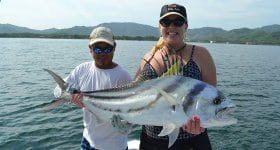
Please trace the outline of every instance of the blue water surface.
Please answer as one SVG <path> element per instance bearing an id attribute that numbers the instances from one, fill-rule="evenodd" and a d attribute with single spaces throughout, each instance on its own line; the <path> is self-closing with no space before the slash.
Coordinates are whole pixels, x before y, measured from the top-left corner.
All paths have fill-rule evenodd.
<path id="1" fill-rule="evenodd" d="M 88 47 L 88 40 L 66 39 L 46 39 L 0 38 L 0 50 L 1 54 L 0 65 L 0 139 L 0 149 L 79 149 L 83 129 L 82 122 L 82 110 L 70 104 L 61 105 L 55 109 L 46 112 L 41 108 L 54 98 L 53 94 L 53 90 L 55 83 L 49 75 L 42 68 L 52 69 L 64 78 L 74 67 L 83 62 L 92 60 Z M 217 68 L 218 88 L 231 98 L 238 107 L 234 116 L 239 120 L 237 124 L 230 126 L 219 128 L 209 129 L 208 131 L 213 149 L 217 150 L 242 149 L 280 149 L 280 135 L 279 131 L 280 127 L 280 101 L 279 97 L 280 93 L 280 46 L 224 44 L 193 43 L 207 48 L 210 52 L 215 62 Z M 137 69 L 142 56 L 152 47 L 155 42 L 141 41 L 117 41 L 117 49 L 115 55 L 114 61 L 127 68 L 132 77 Z M 130 139 L 139 138 L 137 130 L 130 135 Z"/>

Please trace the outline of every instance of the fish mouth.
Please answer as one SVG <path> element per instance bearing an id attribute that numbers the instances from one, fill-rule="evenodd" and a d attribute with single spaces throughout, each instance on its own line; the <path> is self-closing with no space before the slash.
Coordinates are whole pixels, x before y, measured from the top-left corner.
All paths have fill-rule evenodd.
<path id="1" fill-rule="evenodd" d="M 233 116 L 234 111 L 235 113 L 236 108 L 235 106 L 231 106 L 229 107 L 225 107 L 220 109 L 216 111 L 216 115 L 217 119 L 222 120 L 231 120 L 235 119 Z"/>
<path id="2" fill-rule="evenodd" d="M 215 117 L 214 117 L 207 119 L 203 122 L 202 122 L 201 126 L 205 128 L 214 127 L 221 127 L 236 124 L 238 120 L 237 119 L 232 116 L 234 115 L 232 115 L 236 108 L 234 107 L 223 107 L 221 108 L 216 110 L 216 112 Z"/>

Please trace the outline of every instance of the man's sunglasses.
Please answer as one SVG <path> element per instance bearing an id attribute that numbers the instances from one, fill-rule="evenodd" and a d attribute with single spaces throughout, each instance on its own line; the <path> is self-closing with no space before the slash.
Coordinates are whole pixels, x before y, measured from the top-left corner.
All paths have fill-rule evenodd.
<path id="1" fill-rule="evenodd" d="M 182 18 L 178 18 L 173 20 L 167 19 L 162 19 L 159 21 L 162 26 L 165 27 L 169 27 L 171 24 L 172 22 L 174 26 L 177 27 L 181 27 L 186 21 Z"/>
<path id="2" fill-rule="evenodd" d="M 94 47 L 92 48 L 95 53 L 97 54 L 106 53 L 107 54 L 112 52 L 113 51 L 113 47 L 106 47 L 104 48 L 96 47 L 92 46 Z"/>

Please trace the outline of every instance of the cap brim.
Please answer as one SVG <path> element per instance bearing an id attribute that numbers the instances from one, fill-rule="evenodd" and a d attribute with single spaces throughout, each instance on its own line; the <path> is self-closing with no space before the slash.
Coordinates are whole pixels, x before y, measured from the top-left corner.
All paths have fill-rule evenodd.
<path id="1" fill-rule="evenodd" d="M 90 40 L 89 45 L 90 45 L 100 42 L 104 42 L 112 46 L 114 46 L 114 42 L 110 41 L 106 39 L 102 39 L 98 38 L 100 39 Z"/>
<path id="2" fill-rule="evenodd" d="M 186 18 L 184 16 L 177 12 L 169 12 L 164 15 L 160 17 L 160 20 L 170 15 L 177 15 L 185 19 L 186 21 Z"/>

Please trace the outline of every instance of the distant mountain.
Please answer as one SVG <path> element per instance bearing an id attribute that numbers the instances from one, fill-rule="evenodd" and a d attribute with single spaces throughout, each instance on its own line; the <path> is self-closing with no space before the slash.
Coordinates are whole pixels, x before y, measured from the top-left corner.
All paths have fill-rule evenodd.
<path id="1" fill-rule="evenodd" d="M 71 28 L 62 29 L 58 30 L 57 31 L 52 33 L 53 34 L 60 34 L 75 35 L 87 35 L 87 36 L 89 35 L 91 31 L 94 27 L 79 26 L 75 26 Z"/>
<path id="2" fill-rule="evenodd" d="M 152 26 L 135 23 L 131 23 L 127 22 L 128 23 L 104 23 L 97 26 L 102 26 L 110 28 L 115 34 L 115 35 L 120 36 L 143 36 L 141 37 L 150 36 L 154 36 L 158 37 L 159 35 L 159 33 L 158 28 L 152 27 Z"/>
<path id="3" fill-rule="evenodd" d="M 103 23 L 96 26 L 75 26 L 70 28 L 60 29 L 53 28 L 44 30 L 36 30 L 24 27 L 21 27 L 9 24 L 0 24 L 0 37 L 28 37 L 51 38 L 87 38 L 94 27 L 103 26 L 110 28 L 119 39 L 145 40 L 157 40 L 159 36 L 159 32 L 157 27 L 135 23 L 129 22 L 113 22 L 111 23 Z M 199 28 L 193 29 L 188 29 L 187 37 L 189 41 L 198 42 L 220 42 L 230 43 L 269 44 L 275 44 L 280 45 L 280 25 L 275 24 L 253 29 L 243 28 L 230 30 L 228 31 L 220 28 L 208 27 Z M 140 37 L 153 37 L 151 38 L 142 38 Z M 137 38 L 130 38 L 135 37 Z"/>
<path id="4" fill-rule="evenodd" d="M 279 32 L 280 30 L 280 25 L 275 24 L 273 25 L 266 26 L 259 28 L 255 29 L 258 30 L 272 33 L 273 32 Z"/>
<path id="5" fill-rule="evenodd" d="M 206 27 L 202 27 L 204 28 L 189 29 L 187 35 L 188 40 L 193 41 L 203 41 L 208 40 L 213 37 L 218 36 L 216 37 L 224 35 L 227 31 L 220 28 Z"/>
<path id="6" fill-rule="evenodd" d="M 40 33 L 45 34 L 53 34 L 59 32 L 60 29 L 52 28 L 48 29 L 39 31 Z"/>
<path id="7" fill-rule="evenodd" d="M 40 30 L 36 30 L 24 27 L 21 27 L 9 24 L 0 24 L 0 33 L 38 33 L 39 31 Z"/>
<path id="8" fill-rule="evenodd" d="M 159 35 L 158 29 L 154 27 L 147 25 L 140 24 L 136 23 L 128 23 L 130 22 L 124 23 L 115 22 L 113 23 L 103 23 L 96 26 L 86 27 L 88 26 L 75 26 L 71 28 L 59 29 L 54 28 L 43 30 L 38 30 L 30 29 L 25 27 L 21 27 L 9 24 L 0 24 L 0 34 L 3 33 L 27 33 L 48 34 L 54 34 L 75 35 L 84 35 L 88 36 L 92 30 L 94 28 L 98 26 L 102 26 L 110 28 L 114 33 L 117 36 L 133 36 L 131 37 L 138 36 L 144 37 L 147 36 L 154 36 L 158 37 Z"/>
<path id="9" fill-rule="evenodd" d="M 252 29 L 246 28 L 235 29 L 227 31 L 220 28 L 215 28 L 207 27 L 195 29 L 189 29 L 187 37 L 189 41 L 204 42 L 209 42 L 226 43 L 230 43 L 251 44 L 273 44 L 280 45 L 280 25 L 268 25 L 270 26 L 266 26 L 259 28 Z"/>

